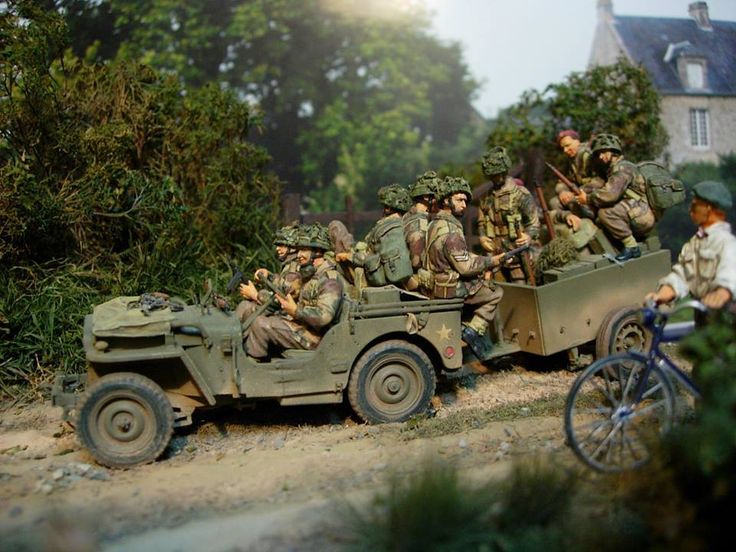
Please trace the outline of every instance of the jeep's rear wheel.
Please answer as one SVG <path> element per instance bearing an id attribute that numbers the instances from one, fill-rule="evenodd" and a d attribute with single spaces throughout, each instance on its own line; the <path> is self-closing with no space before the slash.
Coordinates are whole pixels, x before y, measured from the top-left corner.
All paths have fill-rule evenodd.
<path id="1" fill-rule="evenodd" d="M 167 445 L 173 432 L 174 416 L 172 407 L 165 393 L 155 382 L 144 376 L 134 373 L 116 373 L 103 376 L 92 384 L 83 395 L 78 411 L 77 432 L 81 443 L 100 464 L 115 468 L 126 468 L 153 461 L 161 454 Z"/>
<path id="2" fill-rule="evenodd" d="M 372 347 L 359 358 L 352 371 L 348 387 L 349 401 L 356 414 L 365 421 L 371 423 L 400 422 L 407 420 L 412 416 L 426 411 L 434 394 L 436 383 L 436 376 L 432 363 L 426 354 L 416 345 L 400 340 L 390 340 Z"/>

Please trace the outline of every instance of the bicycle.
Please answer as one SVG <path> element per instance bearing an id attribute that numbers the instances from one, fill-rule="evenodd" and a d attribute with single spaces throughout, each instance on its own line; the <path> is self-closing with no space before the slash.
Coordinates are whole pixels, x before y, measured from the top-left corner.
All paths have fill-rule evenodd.
<path id="1" fill-rule="evenodd" d="M 668 318 L 689 307 L 705 313 L 707 307 L 698 301 L 692 300 L 683 303 L 669 313 L 660 311 L 652 304 L 639 309 L 642 325 L 651 333 L 650 346 L 646 352 L 630 350 L 600 359 L 593 363 L 576 378 L 567 397 L 565 411 L 565 431 L 568 444 L 580 459 L 595 470 L 605 472 L 621 472 L 639 467 L 649 460 L 652 446 L 657 438 L 672 427 L 676 416 L 674 379 L 696 398 L 700 400 L 700 392 L 696 384 L 660 348 L 661 343 L 678 341 L 692 330 L 692 324 L 673 324 L 667 327 Z"/>

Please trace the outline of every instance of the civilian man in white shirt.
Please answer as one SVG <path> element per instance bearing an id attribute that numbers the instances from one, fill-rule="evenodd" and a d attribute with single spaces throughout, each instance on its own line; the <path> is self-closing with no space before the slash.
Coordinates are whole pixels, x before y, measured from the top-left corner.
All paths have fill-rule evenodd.
<path id="1" fill-rule="evenodd" d="M 721 182 L 703 181 L 694 186 L 694 195 L 689 211 L 691 219 L 698 227 L 696 234 L 684 245 L 678 259 L 671 272 L 659 281 L 659 286 L 656 292 L 647 294 L 644 300 L 654 300 L 657 304 L 666 303 L 690 295 L 712 309 L 728 307 L 733 310 L 736 293 L 736 238 L 731 232 L 731 226 L 726 220 L 726 211 L 732 207 L 732 198 L 730 192 Z"/>

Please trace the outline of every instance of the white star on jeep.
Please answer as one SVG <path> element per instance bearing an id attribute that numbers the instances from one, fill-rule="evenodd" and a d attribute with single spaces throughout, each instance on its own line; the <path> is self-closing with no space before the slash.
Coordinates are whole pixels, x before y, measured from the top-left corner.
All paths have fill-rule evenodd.
<path id="1" fill-rule="evenodd" d="M 450 337 L 452 333 L 452 329 L 445 327 L 447 326 L 443 323 L 441 330 L 437 330 L 438 335 L 440 340 L 449 340 Z"/>

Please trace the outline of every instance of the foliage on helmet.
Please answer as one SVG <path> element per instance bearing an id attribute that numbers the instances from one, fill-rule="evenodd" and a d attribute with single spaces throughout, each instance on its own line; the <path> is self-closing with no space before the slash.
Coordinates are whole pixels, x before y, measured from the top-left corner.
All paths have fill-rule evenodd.
<path id="1" fill-rule="evenodd" d="M 619 137 L 613 134 L 607 134 L 605 133 L 596 135 L 591 144 L 591 149 L 592 153 L 596 153 L 600 151 L 612 150 L 622 154 L 622 146 Z"/>
<path id="2" fill-rule="evenodd" d="M 282 227 L 276 231 L 275 236 L 273 241 L 274 245 L 283 245 L 289 247 L 295 247 L 297 238 L 298 226 L 296 225 L 288 225 Z"/>
<path id="3" fill-rule="evenodd" d="M 396 183 L 394 183 L 389 185 L 381 187 L 378 192 L 378 199 L 381 204 L 389 207 L 401 212 L 406 212 L 411 206 L 412 202 L 409 193 L 404 187 Z"/>
<path id="4" fill-rule="evenodd" d="M 464 178 L 447 176 L 441 183 L 439 188 L 438 197 L 441 199 L 445 198 L 457 193 L 463 193 L 470 199 L 472 196 L 472 191 L 469 183 Z"/>
<path id="5" fill-rule="evenodd" d="M 319 223 L 313 223 L 300 226 L 296 238 L 296 247 L 309 247 L 326 251 L 331 250 L 331 244 L 328 229 Z"/>
<path id="6" fill-rule="evenodd" d="M 437 189 L 441 182 L 441 181 L 436 172 L 430 169 L 421 175 L 417 176 L 415 183 L 412 184 L 409 189 L 409 193 L 412 198 L 415 198 L 427 195 L 436 196 Z"/>
<path id="7" fill-rule="evenodd" d="M 511 160 L 505 148 L 500 146 L 495 146 L 485 153 L 482 160 L 482 169 L 484 174 L 488 176 L 508 172 L 511 167 Z"/>

